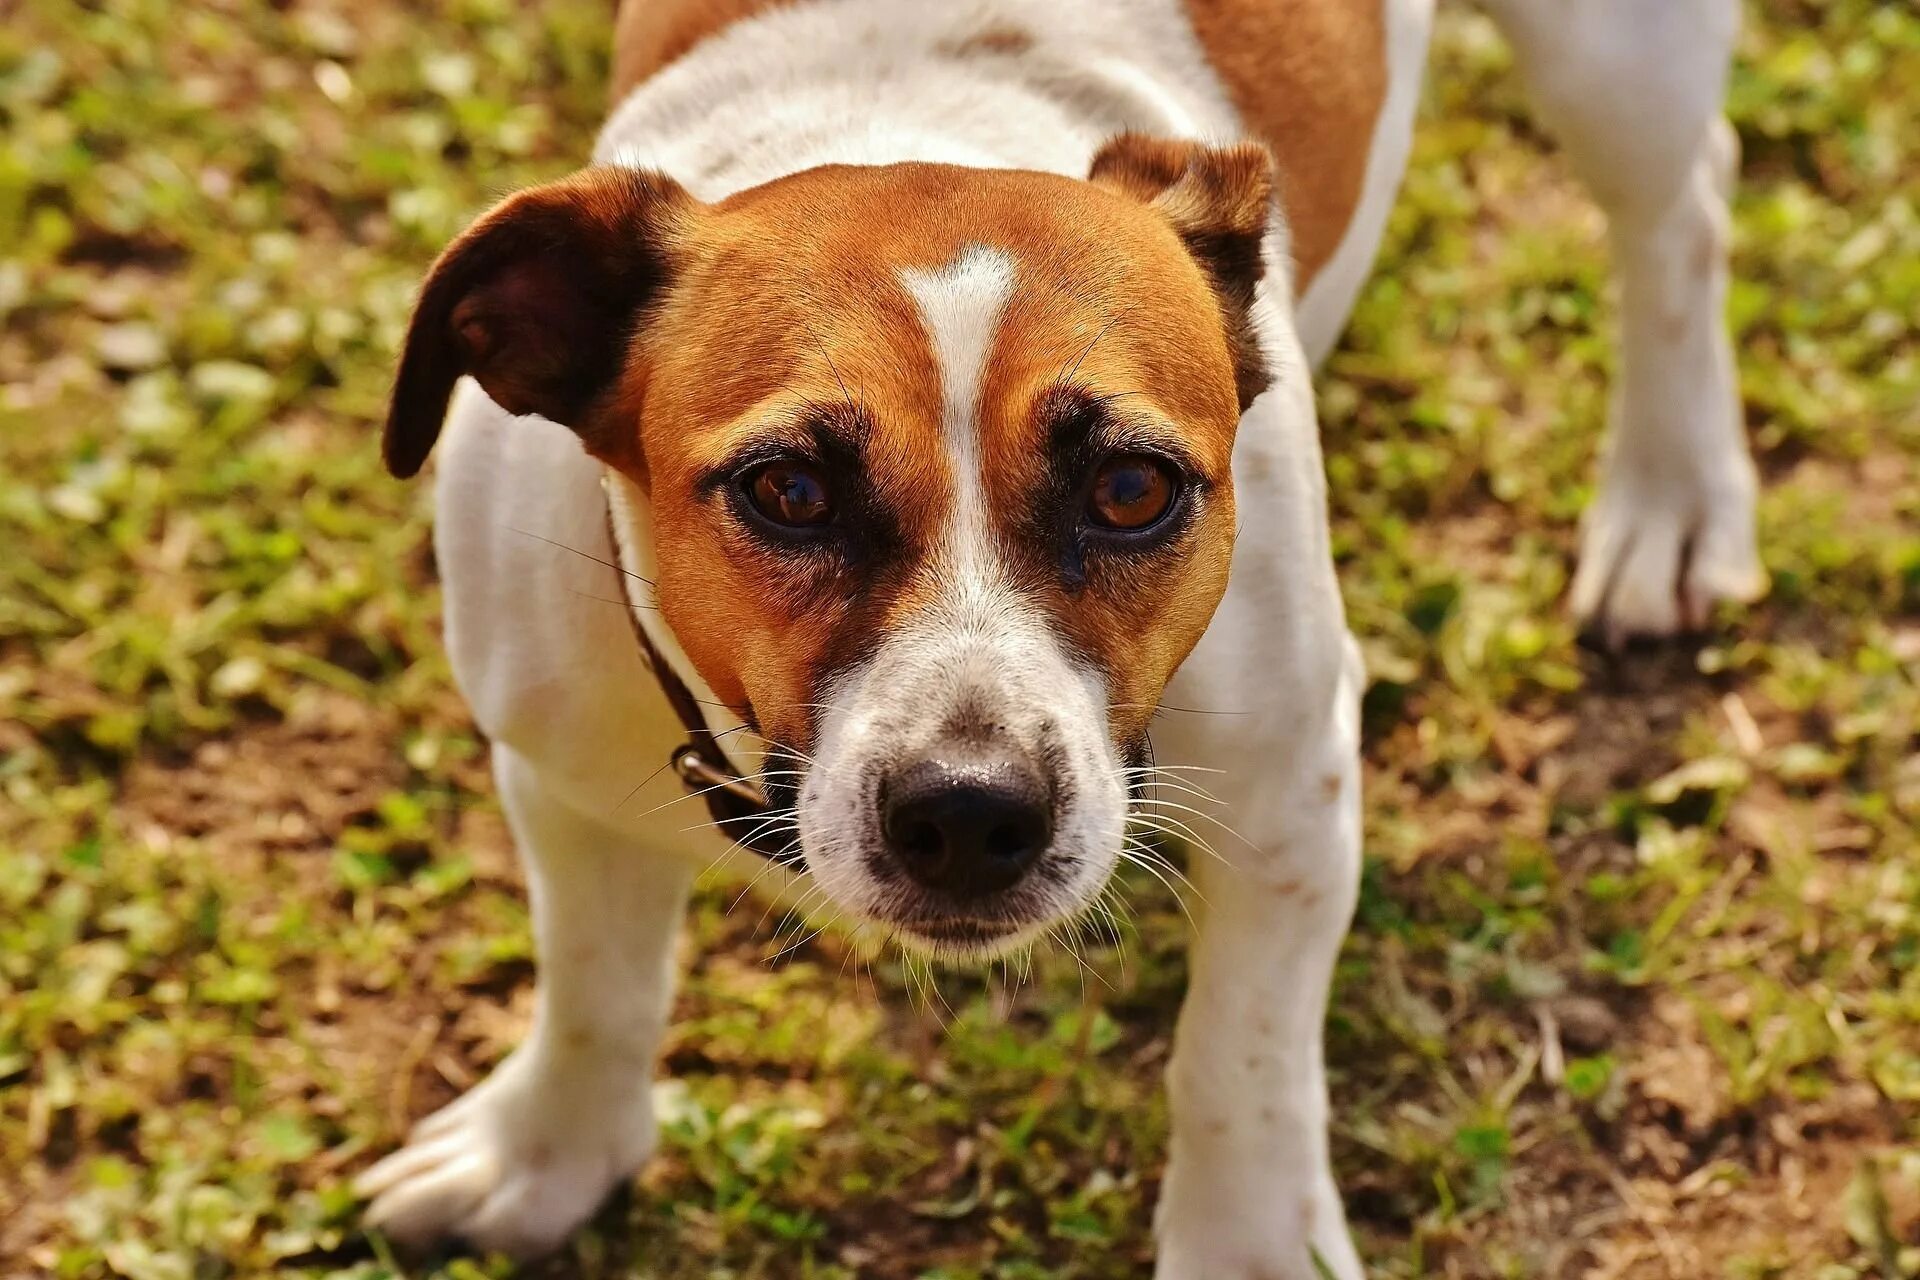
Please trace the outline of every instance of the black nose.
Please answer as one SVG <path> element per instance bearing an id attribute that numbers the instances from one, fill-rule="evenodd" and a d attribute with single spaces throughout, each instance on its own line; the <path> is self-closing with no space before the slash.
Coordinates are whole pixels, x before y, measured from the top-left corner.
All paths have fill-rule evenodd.
<path id="1" fill-rule="evenodd" d="M 1033 766 L 1012 755 L 968 753 L 951 755 L 935 754 L 909 765 L 890 776 L 881 795 L 882 825 L 888 847 L 907 872 L 920 884 L 958 899 L 984 897 L 1004 890 L 1017 882 L 1049 844 L 1052 834 L 1051 804 L 1045 780 Z"/>

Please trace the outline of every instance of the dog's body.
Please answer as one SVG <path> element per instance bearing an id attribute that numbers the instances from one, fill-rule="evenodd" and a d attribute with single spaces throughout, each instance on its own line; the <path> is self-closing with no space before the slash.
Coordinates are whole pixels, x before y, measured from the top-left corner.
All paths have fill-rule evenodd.
<path id="1" fill-rule="evenodd" d="M 1332 346 L 1373 258 L 1409 147 L 1432 0 L 980 0 L 965 4 L 628 0 L 617 35 L 620 103 L 599 142 L 598 161 L 671 174 L 718 212 L 766 187 L 811 210 L 866 210 L 874 240 L 928 238 L 894 254 L 897 300 L 937 365 L 936 445 L 952 462 L 952 516 L 926 544 L 942 566 L 898 603 L 810 683 L 741 667 L 733 651 L 804 650 L 804 628 L 762 634 L 697 600 L 739 557 L 690 570 L 661 541 L 665 445 L 630 465 L 602 429 L 510 416 L 470 383 L 455 398 L 439 471 L 437 544 L 453 667 L 494 750 L 503 802 L 527 864 L 544 971 L 540 1010 L 527 1046 L 366 1177 L 377 1222 L 407 1240 L 451 1234 L 524 1253 L 552 1247 L 652 1150 L 648 1081 L 671 999 L 671 946 L 692 875 L 726 851 L 665 763 L 685 735 L 632 634 L 634 623 L 726 727 L 746 718 L 762 733 L 779 712 L 756 688 L 781 686 L 813 708 L 777 737 L 809 744 L 792 823 L 829 905 L 887 927 L 885 883 L 838 849 L 872 841 L 833 782 L 926 746 L 884 709 L 903 700 L 931 721 L 954 699 L 994 701 L 991 731 L 1049 757 L 1057 799 L 1047 825 L 1098 889 L 1121 838 L 1132 749 L 1155 702 L 1240 715 L 1168 715 L 1153 726 L 1157 760 L 1199 770 L 1240 839 L 1190 867 L 1204 904 L 1169 1082 L 1175 1131 L 1158 1221 L 1161 1280 L 1245 1280 L 1359 1273 L 1328 1163 L 1320 1032 L 1326 989 L 1355 896 L 1360 855 L 1356 717 L 1363 675 L 1345 627 L 1328 545 L 1321 459 L 1307 369 Z M 1259 217 L 1259 260 L 1242 278 L 1248 351 L 1236 344 L 1231 305 L 1218 376 L 1243 390 L 1225 435 L 1195 430 L 1188 446 L 1231 454 L 1231 505 L 1221 492 L 1213 567 L 1182 568 L 1164 603 L 1197 618 L 1190 631 L 1128 648 L 1139 622 L 1054 623 L 1033 592 L 955 586 L 1012 536 L 984 528 L 1002 484 L 978 433 L 1009 358 L 996 344 L 1061 228 L 1023 222 L 1034 190 L 932 169 L 819 169 L 912 162 L 1085 176 L 1151 199 L 1200 259 L 1225 235 L 1182 223 L 1180 163 L 1155 178 L 1162 151 L 1108 140 L 1127 130 L 1173 138 L 1260 138 L 1278 159 L 1281 217 Z M 1732 161 L 1717 105 L 1734 30 L 1733 0 L 1488 0 L 1516 44 L 1545 116 L 1609 215 L 1623 288 L 1623 369 L 1612 451 L 1573 591 L 1574 607 L 1611 635 L 1666 634 L 1757 588 L 1752 488 L 1723 324 L 1725 188 Z M 837 326 L 856 305 L 837 295 L 797 322 L 808 342 L 767 358 L 793 365 L 825 357 L 809 375 L 882 423 L 918 412 L 888 380 L 898 353 L 866 362 Z M 1158 359 L 1080 316 L 1073 331 L 1167 404 Z M 718 325 L 700 344 L 751 343 L 756 314 L 653 307 L 645 325 Z M 835 289 L 802 221 L 782 223 L 808 273 L 770 285 L 795 295 Z M 1089 890 L 1065 872 L 1032 923 L 1080 909 Z M 521 412 L 547 402 L 470 363 L 464 369 Z M 665 353 L 621 403 L 660 395 Z M 620 608 L 614 570 L 659 590 Z M 1171 275 L 1153 299 L 1177 328 L 1183 306 Z M 759 411 L 763 387 L 696 418 Z M 1073 267 L 1075 300 L 1098 286 L 1097 265 Z M 406 441 L 401 470 L 418 466 L 427 446 Z M 1224 161 L 1203 196 L 1239 180 Z M 1111 720 L 1112 742 L 1072 735 Z M 498 348 L 492 331 L 473 341 L 476 361 Z M 688 385 L 734 384 L 703 367 Z"/>

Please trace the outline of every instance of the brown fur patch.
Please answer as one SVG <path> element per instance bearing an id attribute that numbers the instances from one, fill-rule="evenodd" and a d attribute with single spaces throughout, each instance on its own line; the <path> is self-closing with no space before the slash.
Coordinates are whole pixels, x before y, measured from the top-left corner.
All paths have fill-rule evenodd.
<path id="1" fill-rule="evenodd" d="M 1091 184 L 1045 174 L 912 165 L 813 169 L 737 195 L 696 218 L 687 256 L 643 336 L 627 379 L 655 514 L 662 605 L 693 662 L 723 700 L 753 709 L 771 736 L 804 748 L 823 676 L 862 653 L 927 598 L 926 566 L 952 500 L 939 363 L 899 273 L 947 265 L 974 242 L 1005 250 L 1016 261 L 1016 290 L 1000 320 L 978 398 L 982 475 L 1009 546 L 1028 536 L 1027 513 L 1045 485 L 1051 445 L 1044 400 L 1064 380 L 1179 438 L 1214 481 L 1204 520 L 1175 553 L 1154 562 L 1104 567 L 1077 591 L 1061 584 L 1051 548 L 1035 548 L 1025 585 L 1046 604 L 1070 639 L 1114 677 L 1122 731 L 1136 731 L 1174 668 L 1197 640 L 1224 585 L 1233 527 L 1229 461 L 1239 413 L 1230 352 L 1205 275 L 1168 223 L 1133 199 Z M 798 421 L 823 409 L 858 420 L 865 435 L 861 480 L 890 521 L 885 546 L 857 565 L 770 545 L 721 511 L 700 480 L 754 439 L 788 436 Z"/>
<path id="2" fill-rule="evenodd" d="M 1303 292 L 1339 245 L 1359 203 L 1370 153 L 1373 128 L 1388 91 L 1383 0 L 1184 0 L 1193 28 L 1250 134 L 1269 145 L 1281 170 L 1280 196 L 1291 226 L 1297 273 L 1294 291 Z"/>
<path id="3" fill-rule="evenodd" d="M 946 41 L 937 47 L 940 52 L 956 58 L 967 58 L 979 56 L 1011 56 L 1026 52 L 1033 47 L 1033 38 L 1028 32 L 1012 26 L 988 26 L 962 39 Z"/>
<path id="4" fill-rule="evenodd" d="M 515 414 L 535 413 L 571 427 L 591 442 L 620 414 L 606 399 L 626 358 L 624 337 L 670 276 L 673 243 L 693 202 L 678 185 L 658 174 L 601 166 L 512 196 L 484 215 L 440 255 L 423 285 L 404 347 L 383 438 L 383 456 L 394 475 L 411 476 L 423 465 L 440 431 L 453 387 L 461 375 L 473 375 L 497 404 Z"/>
<path id="5" fill-rule="evenodd" d="M 904 164 L 818 167 L 704 206 L 658 175 L 596 169 L 509 199 L 449 248 L 430 278 L 408 337 L 388 432 L 389 460 L 404 475 L 425 461 L 456 377 L 472 372 L 500 405 L 572 426 L 589 452 L 634 478 L 650 495 L 660 606 L 696 668 L 718 696 L 789 746 L 807 749 L 824 680 L 862 655 L 926 598 L 937 537 L 953 501 L 941 365 L 901 272 L 947 266 L 972 245 L 989 245 L 1015 262 L 1015 289 L 997 324 L 978 396 L 979 463 L 999 533 L 1031 598 L 1045 605 L 1071 643 L 1109 674 L 1121 740 L 1137 734 L 1175 667 L 1198 639 L 1224 587 L 1233 529 L 1230 458 L 1240 413 L 1232 348 L 1207 271 L 1166 211 L 1109 186 L 1035 172 Z M 1061 566 L 1078 545 L 1080 481 L 1099 458 L 1074 458 L 1064 479 L 1056 440 L 1061 396 L 1102 407 L 1104 429 L 1168 440 L 1197 472 L 1191 513 L 1178 538 L 1149 552 L 1090 556 L 1070 574 Z M 742 497 L 741 476 L 770 455 L 807 454 L 831 471 L 847 516 L 830 538 L 791 542 L 756 524 Z"/>
<path id="6" fill-rule="evenodd" d="M 1264 272 L 1262 249 L 1273 201 L 1273 161 L 1270 154 L 1256 142 L 1214 148 L 1196 142 L 1122 133 L 1104 144 L 1091 163 L 1089 179 L 1126 191 L 1165 217 L 1206 273 L 1216 292 L 1232 352 L 1242 412 L 1271 380 L 1251 315 L 1256 287 Z"/>

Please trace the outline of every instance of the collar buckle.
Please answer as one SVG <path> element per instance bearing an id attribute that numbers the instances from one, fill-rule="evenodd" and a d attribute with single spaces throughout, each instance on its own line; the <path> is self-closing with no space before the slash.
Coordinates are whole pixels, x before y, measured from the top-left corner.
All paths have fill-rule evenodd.
<path id="1" fill-rule="evenodd" d="M 696 745 L 688 743 L 678 749 L 672 759 L 674 771 L 688 787 L 720 789 L 746 803 L 764 808 L 769 804 L 760 789 L 729 769 L 720 767 L 707 760 Z"/>

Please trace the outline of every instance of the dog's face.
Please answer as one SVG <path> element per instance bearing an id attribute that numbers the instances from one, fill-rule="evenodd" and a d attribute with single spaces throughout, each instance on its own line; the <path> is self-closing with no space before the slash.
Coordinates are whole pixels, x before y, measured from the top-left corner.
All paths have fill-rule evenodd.
<path id="1" fill-rule="evenodd" d="M 1168 679 L 1201 635 L 1225 588 L 1235 525 L 1230 460 L 1240 412 L 1265 381 L 1248 318 L 1270 198 L 1265 153 L 1121 138 L 1097 159 L 1091 180 L 920 165 L 811 170 L 705 207 L 656 177 L 599 170 L 507 202 L 446 254 L 422 299 L 389 426 L 389 462 L 405 473 L 423 460 L 452 376 L 471 371 L 504 408 L 555 417 L 647 492 L 660 610 L 706 684 L 777 746 L 769 794 L 793 805 L 804 858 L 833 905 L 916 946 L 954 956 L 992 955 L 1081 910 L 1100 892 L 1119 855 L 1148 720 Z"/>

